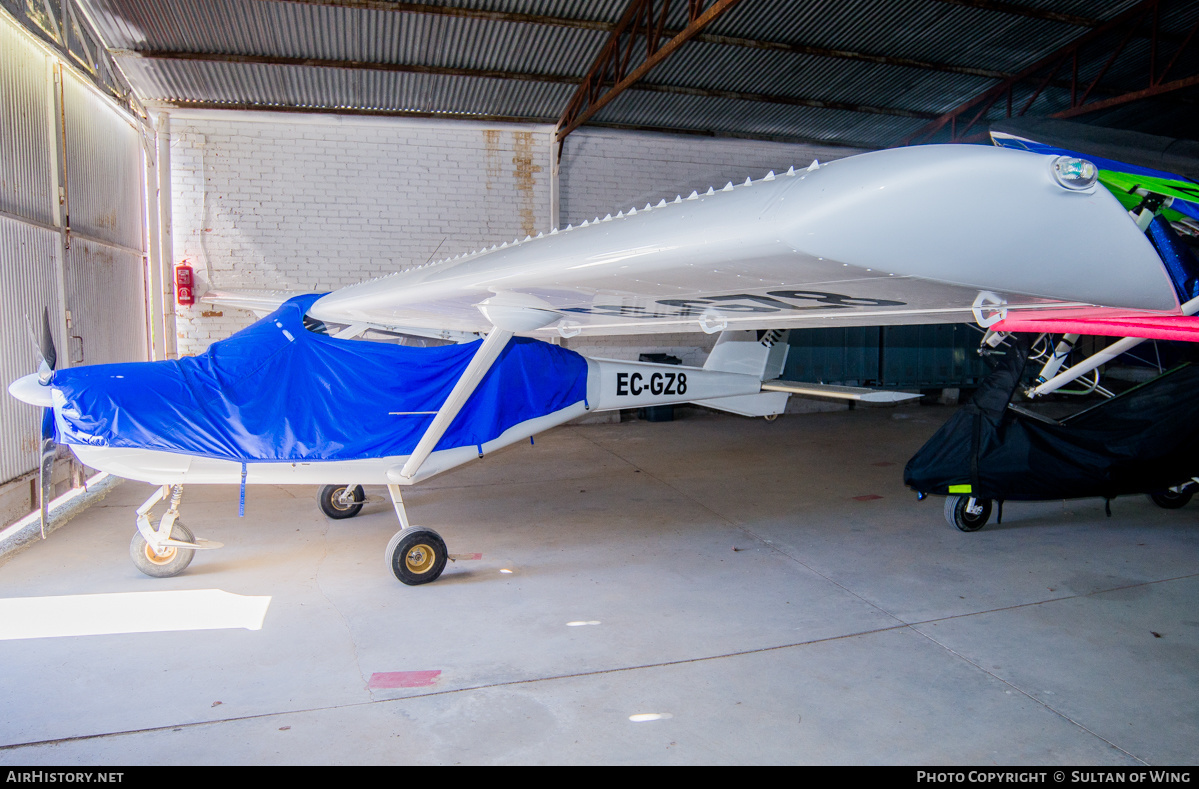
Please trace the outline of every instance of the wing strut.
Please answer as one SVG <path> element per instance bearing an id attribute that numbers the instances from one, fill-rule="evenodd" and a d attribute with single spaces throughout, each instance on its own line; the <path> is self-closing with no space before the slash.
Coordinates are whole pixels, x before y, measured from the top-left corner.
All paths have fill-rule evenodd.
<path id="1" fill-rule="evenodd" d="M 1045 380 L 1041 380 L 1038 385 L 1028 391 L 1028 396 L 1033 397 L 1040 396 L 1054 391 L 1144 342 L 1146 338 L 1126 337 L 1089 357 L 1085 360 Z M 1182 315 L 1193 315 L 1199 312 L 1199 297 L 1182 304 Z"/>
<path id="2" fill-rule="evenodd" d="M 409 480 L 413 479 L 418 471 L 490 368 L 510 339 L 514 336 L 514 332 L 496 327 L 490 332 L 433 420 L 400 472 L 400 476 Z"/>
<path id="3" fill-rule="evenodd" d="M 526 332 L 549 325 L 562 317 L 559 313 L 543 308 L 540 302 L 531 297 L 514 294 L 504 294 L 491 297 L 477 306 L 494 326 L 471 361 L 400 471 L 400 477 L 410 484 L 419 470 L 512 337 L 518 332 Z"/>

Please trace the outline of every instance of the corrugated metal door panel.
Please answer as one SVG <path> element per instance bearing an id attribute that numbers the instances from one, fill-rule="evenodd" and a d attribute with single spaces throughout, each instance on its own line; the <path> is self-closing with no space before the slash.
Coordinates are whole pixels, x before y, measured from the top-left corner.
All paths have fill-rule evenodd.
<path id="1" fill-rule="evenodd" d="M 919 347 L 915 339 L 917 327 L 905 326 L 891 326 L 882 329 L 884 353 L 881 375 L 886 384 L 907 385 L 916 385 L 920 383 L 917 374 Z"/>
<path id="2" fill-rule="evenodd" d="M 783 377 L 787 379 L 838 384 L 909 388 L 955 386 L 973 386 L 987 374 L 988 369 L 976 352 L 980 335 L 966 326 L 939 324 L 877 327 L 855 327 L 793 330 L 790 335 L 790 351 Z"/>
<path id="3" fill-rule="evenodd" d="M 66 276 L 67 305 L 71 318 L 68 341 L 71 365 L 141 361 L 147 358 L 143 259 L 139 254 L 74 237 L 67 255 Z"/>
<path id="4" fill-rule="evenodd" d="M 144 187 L 141 166 L 142 153 L 138 132 L 99 98 L 73 74 L 64 72 L 65 139 L 70 220 L 71 230 L 133 249 L 142 249 L 141 193 Z"/>
<path id="5" fill-rule="evenodd" d="M 63 69 L 64 150 L 56 151 L 56 95 L 49 57 L 30 40 L 28 33 L 0 17 L 0 363 L 0 384 L 37 370 L 35 343 L 30 341 L 30 324 L 40 327 L 42 310 L 49 306 L 59 359 L 88 363 L 146 359 L 147 345 L 143 251 L 142 154 L 139 134 L 130 121 L 94 93 L 76 74 Z M 0 484 L 36 468 L 40 416 L 37 410 L 3 394 L 0 398 Z M 65 336 L 59 308 L 58 258 L 63 240 L 56 226 L 58 183 L 55 163 L 60 152 L 66 164 L 68 205 L 74 236 L 63 269 L 67 309 L 73 311 L 71 337 Z"/>
<path id="6" fill-rule="evenodd" d="M 838 327 L 832 328 L 792 330 L 789 341 L 790 348 L 783 378 L 793 380 L 858 385 L 876 382 L 879 376 L 878 363 L 878 327 Z"/>
<path id="7" fill-rule="evenodd" d="M 977 383 L 989 370 L 976 352 L 979 335 L 966 326 L 944 325 L 890 326 L 883 329 L 884 342 L 883 353 L 884 362 L 883 381 L 887 386 L 908 387 L 969 386 Z"/>
<path id="8" fill-rule="evenodd" d="M 140 136 L 127 119 L 117 114 L 74 75 L 65 73 L 63 94 L 68 197 L 72 238 L 65 265 L 65 298 L 70 317 L 69 356 L 71 365 L 145 360 L 147 343 L 143 251 L 142 193 L 144 185 Z M 105 245 L 91 239 L 111 242 Z"/>
<path id="9" fill-rule="evenodd" d="M 39 326 L 43 308 L 50 307 L 52 327 L 58 325 L 55 273 L 56 250 L 59 244 L 59 233 L 0 217 L 0 338 L 0 383 L 5 386 L 16 378 L 36 371 L 37 352 L 31 337 L 30 325 Z M 37 450 L 40 431 L 40 410 L 12 398 L 4 391 L 0 399 L 0 482 L 5 482 L 37 467 Z M 63 338 L 55 336 L 56 348 L 64 348 Z"/>
<path id="10" fill-rule="evenodd" d="M 0 20 L 0 210 L 45 224 L 53 223 L 53 201 L 55 194 L 52 151 L 53 131 L 51 109 L 51 87 L 47 80 L 48 68 L 47 58 L 24 34 L 6 20 Z"/>

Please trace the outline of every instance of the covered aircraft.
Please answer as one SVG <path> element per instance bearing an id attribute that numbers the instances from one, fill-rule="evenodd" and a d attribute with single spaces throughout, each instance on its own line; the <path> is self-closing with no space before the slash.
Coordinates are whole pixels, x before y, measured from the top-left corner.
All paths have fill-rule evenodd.
<path id="1" fill-rule="evenodd" d="M 792 392 L 864 399 L 894 398 L 894 394 L 780 381 L 790 327 L 979 321 L 982 325 L 1042 314 L 1170 320 L 1186 337 L 1198 336 L 1167 265 L 1124 205 L 1099 183 L 1097 167 L 1080 157 L 976 146 L 928 146 L 875 152 L 666 200 L 319 295 L 215 294 L 225 303 L 273 313 L 195 358 L 53 371 L 53 347 L 44 348 L 42 370 L 11 385 L 15 397 L 47 408 L 44 449 L 65 442 L 85 465 L 160 486 L 139 510 L 131 552 L 138 568 L 152 575 L 175 575 L 188 565 L 195 550 L 212 547 L 176 522 L 183 484 L 322 484 L 322 508 L 333 517 L 353 516 L 361 507 L 363 485 L 387 485 L 402 527 L 386 547 L 387 564 L 404 584 L 426 583 L 440 576 L 448 556 L 444 540 L 432 530 L 410 525 L 400 493 L 407 486 L 591 411 L 692 402 L 748 416 L 776 416 Z M 551 342 L 558 337 L 683 331 L 722 333 L 703 369 L 587 358 Z M 455 341 L 446 347 L 415 348 L 354 339 L 376 331 Z M 155 526 L 151 510 L 169 496 L 169 508 Z"/>
<path id="2" fill-rule="evenodd" d="M 1194 393 L 1199 367 L 1186 364 L 1116 396 L 1099 384 L 1098 367 L 1130 350 L 1145 339 L 1192 340 L 1190 315 L 1199 310 L 1199 262 L 1183 238 L 1199 236 L 1199 186 L 1190 175 L 1199 172 L 1199 143 L 1047 119 L 1016 119 L 993 125 L 991 135 L 996 146 L 1057 156 L 1085 156 L 1096 168 L 1098 181 L 1118 199 L 1157 250 L 1181 300 L 1181 316 L 1151 316 L 1108 309 L 1066 310 L 997 317 L 983 346 L 1004 344 L 1003 356 L 969 404 L 960 410 L 908 461 L 904 482 L 921 494 L 946 494 L 945 518 L 963 532 L 981 529 L 990 517 L 993 502 L 1009 500 L 1045 500 L 1147 493 L 1163 508 L 1184 507 L 1199 485 L 1199 465 L 1191 450 L 1199 432 L 1199 400 Z M 1110 398 L 1059 421 L 1011 403 L 1018 391 L 1031 400 L 1085 375 L 1090 377 L 1083 389 Z M 1069 368 L 1063 365 L 1082 333 L 1125 337 Z M 1032 386 L 1024 385 L 1030 335 L 1037 340 L 1036 358 L 1044 363 Z M 1022 332 L 1017 343 L 1004 339 L 1009 332 Z M 1055 345 L 1051 333 L 1062 333 Z"/>

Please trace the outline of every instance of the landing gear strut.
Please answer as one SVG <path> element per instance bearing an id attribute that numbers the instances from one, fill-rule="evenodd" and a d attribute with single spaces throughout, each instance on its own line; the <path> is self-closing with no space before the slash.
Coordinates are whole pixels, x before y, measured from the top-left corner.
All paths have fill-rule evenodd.
<path id="1" fill-rule="evenodd" d="M 388 488 L 397 515 L 403 528 L 391 538 L 385 551 L 385 560 L 390 571 L 405 585 L 419 585 L 435 581 L 444 570 L 449 555 L 444 541 L 436 531 L 410 524 L 403 504 L 400 485 L 389 484 Z"/>
<path id="2" fill-rule="evenodd" d="M 137 569 L 151 577 L 170 577 L 180 574 L 191 562 L 196 550 L 222 548 L 222 543 L 195 538 L 191 531 L 178 520 L 180 503 L 182 495 L 182 485 L 163 485 L 138 508 L 136 523 L 138 530 L 130 543 L 130 556 Z M 151 523 L 151 514 L 154 507 L 169 494 L 171 498 L 169 507 L 160 520 L 156 530 Z"/>

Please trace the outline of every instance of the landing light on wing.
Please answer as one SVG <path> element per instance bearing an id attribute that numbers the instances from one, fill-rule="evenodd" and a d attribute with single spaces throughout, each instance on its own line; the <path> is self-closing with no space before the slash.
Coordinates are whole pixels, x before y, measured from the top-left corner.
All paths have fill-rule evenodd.
<path id="1" fill-rule="evenodd" d="M 1098 178 L 1098 168 L 1091 162 L 1083 159 L 1067 156 L 1060 156 L 1052 161 L 1052 171 L 1056 181 L 1064 188 L 1075 191 L 1080 191 L 1088 189 L 1094 185 Z"/>

